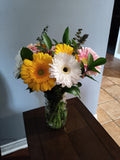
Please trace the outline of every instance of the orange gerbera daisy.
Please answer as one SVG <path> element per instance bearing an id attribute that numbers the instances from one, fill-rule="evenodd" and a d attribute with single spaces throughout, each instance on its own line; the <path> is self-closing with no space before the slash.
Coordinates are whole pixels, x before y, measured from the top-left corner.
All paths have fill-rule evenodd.
<path id="1" fill-rule="evenodd" d="M 35 54 L 34 52 L 33 57 L 33 61 L 26 59 L 24 60 L 22 65 L 21 68 L 21 77 L 24 81 L 24 83 L 28 84 L 28 87 L 32 89 L 34 92 L 36 89 L 37 93 L 39 90 L 44 91 L 51 90 L 55 85 L 55 79 L 48 77 L 50 76 L 49 69 L 49 63 L 52 63 L 52 58 L 49 54 L 45 53 L 46 54 L 41 53 Z"/>

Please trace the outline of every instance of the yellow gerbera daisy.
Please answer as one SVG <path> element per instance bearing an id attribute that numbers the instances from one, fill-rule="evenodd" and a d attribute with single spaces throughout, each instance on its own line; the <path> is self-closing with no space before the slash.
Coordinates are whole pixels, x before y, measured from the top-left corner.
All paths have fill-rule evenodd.
<path id="1" fill-rule="evenodd" d="M 60 53 L 66 53 L 70 55 L 72 55 L 73 51 L 73 48 L 71 46 L 64 44 L 60 44 L 56 45 L 55 53 L 57 54 Z"/>
<path id="2" fill-rule="evenodd" d="M 46 54 L 40 53 L 34 53 L 33 56 L 33 61 L 26 59 L 24 60 L 22 65 L 21 68 L 21 77 L 24 81 L 24 83 L 28 84 L 28 87 L 32 89 L 34 92 L 36 89 L 37 93 L 39 90 L 44 91 L 51 90 L 55 85 L 55 79 L 48 77 L 50 76 L 49 69 L 49 63 L 52 63 L 52 58 L 49 54 L 45 53 Z"/>

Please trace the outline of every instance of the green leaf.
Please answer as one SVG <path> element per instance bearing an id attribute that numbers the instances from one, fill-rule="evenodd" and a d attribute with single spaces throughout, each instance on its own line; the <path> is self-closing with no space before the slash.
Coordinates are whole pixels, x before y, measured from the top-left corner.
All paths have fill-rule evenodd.
<path id="1" fill-rule="evenodd" d="M 83 86 L 82 85 L 79 81 L 76 86 L 79 87 Z"/>
<path id="2" fill-rule="evenodd" d="M 88 56 L 88 69 L 89 67 L 93 62 L 93 57 L 91 53 L 89 53 Z"/>
<path id="3" fill-rule="evenodd" d="M 67 27 L 64 32 L 62 40 L 64 44 L 65 43 L 68 44 L 69 40 L 69 27 Z"/>
<path id="4" fill-rule="evenodd" d="M 88 34 L 85 34 L 81 37 L 80 37 L 79 41 L 78 39 L 79 43 L 84 44 L 84 43 L 88 37 Z"/>
<path id="5" fill-rule="evenodd" d="M 106 58 L 101 57 L 99 58 L 93 62 L 92 66 L 95 66 L 93 67 L 97 66 L 102 65 L 106 63 Z"/>
<path id="6" fill-rule="evenodd" d="M 48 36 L 46 32 L 45 31 L 42 35 L 43 40 L 45 45 L 46 45 L 47 49 L 49 49 L 49 51 L 52 47 L 52 42 L 50 38 Z"/>
<path id="7" fill-rule="evenodd" d="M 95 81 L 96 81 L 94 78 L 88 75 L 84 75 L 87 77 Z"/>
<path id="8" fill-rule="evenodd" d="M 75 49 L 76 47 L 77 49 L 77 44 L 74 39 L 72 39 L 72 43 Z"/>
<path id="9" fill-rule="evenodd" d="M 47 50 L 41 46 L 36 46 L 38 49 L 44 52 Z"/>
<path id="10" fill-rule="evenodd" d="M 91 68 L 90 72 L 91 71 L 92 71 L 96 72 L 100 74 L 100 72 L 95 68 Z"/>
<path id="11" fill-rule="evenodd" d="M 22 58 L 22 60 L 26 59 L 33 60 L 33 52 L 29 49 L 25 47 L 23 47 L 20 52 L 20 54 Z"/>
<path id="12" fill-rule="evenodd" d="M 75 96 L 79 96 L 80 98 L 80 91 L 78 87 L 77 86 L 73 86 L 70 88 L 66 87 L 64 88 L 64 92 L 66 92 L 74 95 Z"/>
<path id="13" fill-rule="evenodd" d="M 71 45 L 71 41 L 69 40 L 67 44 L 70 45 Z"/>
<path id="14" fill-rule="evenodd" d="M 101 57 L 99 58 L 91 63 L 92 64 L 88 65 L 87 69 L 90 70 L 92 70 L 94 67 L 105 64 L 106 62 L 106 58 L 103 58 Z"/>
<path id="15" fill-rule="evenodd" d="M 81 65 L 82 75 L 85 71 L 85 70 L 83 62 L 81 60 Z"/>
<path id="16" fill-rule="evenodd" d="M 51 39 L 54 41 L 55 45 L 59 44 L 58 43 L 55 39 Z"/>
<path id="17" fill-rule="evenodd" d="M 53 51 L 49 51 L 54 55 L 55 55 L 55 52 Z"/>

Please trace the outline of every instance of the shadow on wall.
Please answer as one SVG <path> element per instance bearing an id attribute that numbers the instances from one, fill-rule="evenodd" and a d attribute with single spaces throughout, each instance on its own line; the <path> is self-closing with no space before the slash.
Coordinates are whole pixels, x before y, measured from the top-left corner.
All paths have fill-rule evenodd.
<path id="1" fill-rule="evenodd" d="M 10 105 L 14 104 L 12 103 L 12 99 L 11 92 L 7 83 L 1 72 L 0 73 L 0 117 L 3 117 L 12 113 L 14 112 L 9 108 L 9 104 Z"/>
<path id="2" fill-rule="evenodd" d="M 18 113 L 16 114 L 13 110 L 9 109 L 13 107 L 10 106 L 13 106 L 13 100 L 10 88 L 6 80 L 6 79 L 0 71 L 0 146 L 6 144 L 20 139 L 25 138 L 24 124 L 23 121 L 22 113 Z"/>

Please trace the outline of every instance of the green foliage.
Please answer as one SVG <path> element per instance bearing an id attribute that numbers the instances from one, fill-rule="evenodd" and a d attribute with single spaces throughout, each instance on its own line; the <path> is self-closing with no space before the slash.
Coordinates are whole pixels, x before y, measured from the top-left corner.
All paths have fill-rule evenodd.
<path id="1" fill-rule="evenodd" d="M 46 32 L 45 31 L 42 35 L 43 41 L 47 48 L 48 49 L 50 50 L 52 47 L 52 42 L 50 38 L 48 36 Z"/>
<path id="2" fill-rule="evenodd" d="M 52 101 L 47 100 L 47 104 L 45 108 L 46 114 L 46 121 L 50 128 L 58 129 L 62 127 L 66 123 L 67 115 L 66 103 L 62 101 L 59 101 L 55 104 L 54 105 L 54 100 Z"/>
<path id="3" fill-rule="evenodd" d="M 77 87 L 81 87 L 82 85 L 79 81 L 76 85 Z"/>
<path id="4" fill-rule="evenodd" d="M 106 63 L 106 58 L 101 57 L 99 58 L 98 59 L 94 61 L 92 65 L 95 67 L 96 66 L 102 65 Z"/>
<path id="5" fill-rule="evenodd" d="M 78 86 L 72 86 L 71 88 L 65 87 L 64 86 L 64 90 L 63 88 L 64 92 L 66 92 L 74 95 L 75 96 L 79 96 L 80 98 L 80 90 Z"/>
<path id="6" fill-rule="evenodd" d="M 55 39 L 51 39 L 54 41 L 55 45 L 59 44 Z"/>
<path id="7" fill-rule="evenodd" d="M 74 49 L 77 49 L 77 44 L 73 38 L 72 41 L 72 42 Z"/>
<path id="8" fill-rule="evenodd" d="M 106 58 L 98 58 L 98 59 L 94 61 L 93 58 L 92 54 L 89 53 L 88 56 L 88 63 L 87 70 L 92 71 L 99 73 L 101 73 L 97 70 L 96 69 L 95 67 L 101 65 L 105 64 L 106 62 Z"/>
<path id="9" fill-rule="evenodd" d="M 53 101 L 55 102 L 53 103 L 58 103 L 62 98 L 63 93 L 64 95 L 63 87 L 62 89 L 61 85 L 57 85 L 54 87 L 49 91 L 49 90 L 44 92 L 44 96 L 50 101 L 48 102 Z"/>
<path id="10" fill-rule="evenodd" d="M 48 51 L 46 49 L 41 46 L 36 46 L 40 51 L 44 52 Z"/>
<path id="11" fill-rule="evenodd" d="M 96 81 L 94 78 L 88 75 L 84 75 L 87 77 L 95 81 Z"/>
<path id="12" fill-rule="evenodd" d="M 83 62 L 81 60 L 81 69 L 83 75 L 85 72 L 85 70 Z"/>
<path id="13" fill-rule="evenodd" d="M 52 55 L 55 55 L 55 52 L 53 51 L 51 51 Z"/>
<path id="14" fill-rule="evenodd" d="M 25 47 L 23 47 L 20 52 L 20 54 L 22 58 L 22 60 L 26 59 L 33 60 L 33 52 L 29 49 Z"/>
<path id="15" fill-rule="evenodd" d="M 81 45 L 84 44 L 84 43 L 88 37 L 88 34 L 83 34 L 85 35 L 81 36 L 82 29 L 78 29 L 78 31 L 76 33 L 74 38 L 73 39 L 74 41 L 78 41 L 75 43 L 77 44 L 77 48 L 81 48 Z"/>
<path id="16" fill-rule="evenodd" d="M 88 68 L 90 69 L 97 66 L 102 65 L 106 63 L 106 58 L 101 57 L 94 61 L 93 58 L 92 54 L 90 52 L 88 55 Z"/>
<path id="17" fill-rule="evenodd" d="M 88 56 L 88 69 L 89 67 L 93 62 L 93 58 L 92 54 L 89 53 Z"/>
<path id="18" fill-rule="evenodd" d="M 71 41 L 69 40 L 67 44 L 71 46 Z"/>
<path id="19" fill-rule="evenodd" d="M 63 37 L 62 39 L 63 43 L 68 44 L 69 42 L 69 27 L 67 27 L 64 32 Z"/>
<path id="20" fill-rule="evenodd" d="M 79 96 L 80 98 L 80 91 L 79 87 L 83 86 L 82 85 L 79 81 L 77 85 L 76 83 L 76 86 L 72 86 L 71 88 L 65 87 L 61 87 L 61 85 L 57 85 L 50 90 L 52 91 L 48 91 L 44 92 L 44 96 L 50 101 L 48 102 L 53 101 L 55 102 L 53 103 L 56 103 L 62 99 L 62 95 L 66 92 L 74 95 L 75 96 Z M 55 99 L 54 97 L 55 95 Z"/>
<path id="21" fill-rule="evenodd" d="M 88 37 L 88 34 L 84 34 L 83 36 L 78 39 L 78 41 L 80 44 L 84 44 L 84 43 Z"/>
<path id="22" fill-rule="evenodd" d="M 40 44 L 43 44 L 43 40 L 42 35 L 43 33 L 47 33 L 48 31 L 48 26 L 44 27 L 40 37 L 39 37 L 35 40 L 39 41 Z"/>
<path id="23" fill-rule="evenodd" d="M 91 70 L 100 74 L 101 73 L 97 70 L 96 69 L 94 66 L 92 69 L 91 67 Z"/>

